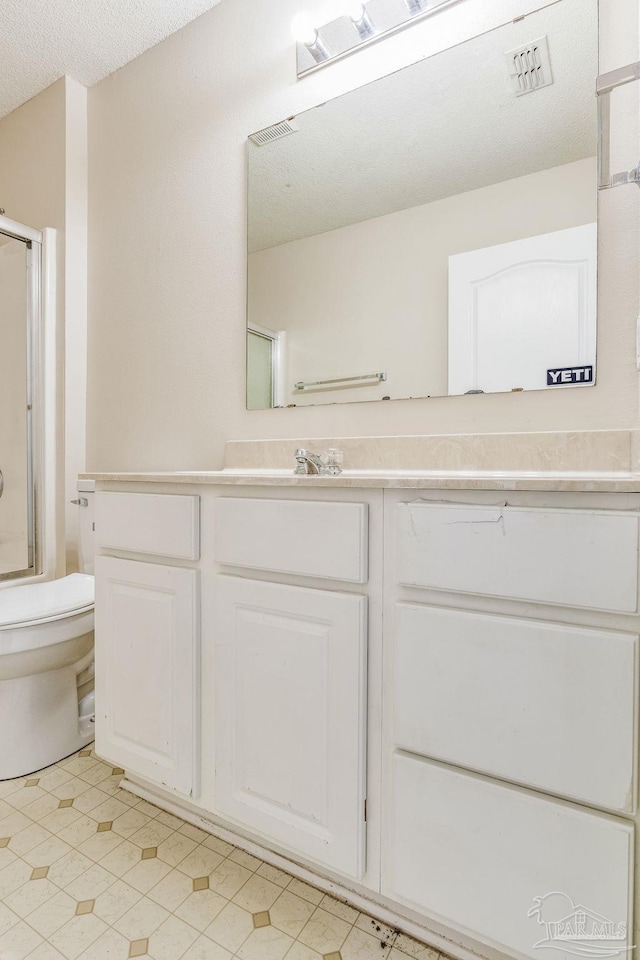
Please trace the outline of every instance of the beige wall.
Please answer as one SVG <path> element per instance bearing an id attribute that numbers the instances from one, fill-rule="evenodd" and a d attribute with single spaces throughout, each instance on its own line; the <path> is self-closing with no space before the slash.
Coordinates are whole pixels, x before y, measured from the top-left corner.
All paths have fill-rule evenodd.
<path id="1" fill-rule="evenodd" d="M 62 78 L 0 121 L 0 207 L 4 207 L 6 216 L 35 228 L 54 227 L 57 231 L 57 296 L 58 330 L 57 401 L 58 445 L 58 573 L 65 570 L 65 494 L 75 488 L 75 478 L 85 465 L 85 444 L 84 427 L 86 350 L 83 346 L 86 328 L 86 203 L 87 196 L 86 90 L 70 78 Z M 70 570 L 76 567 L 75 532 L 76 511 L 67 504 L 67 559 Z M 71 418 L 65 444 L 65 393 L 67 397 L 67 409 L 81 409 L 81 418 Z M 66 344 L 71 351 L 65 358 Z"/>
<path id="2" fill-rule="evenodd" d="M 596 220 L 596 160 L 592 157 L 281 245 L 249 254 L 249 319 L 263 326 L 286 331 L 286 364 L 284 404 L 303 405 L 404 397 L 442 396 L 448 393 L 448 262 L 450 255 L 590 223 Z M 312 393 L 294 391 L 295 382 L 354 376 L 382 370 L 388 373 L 387 382 Z"/>
<path id="3" fill-rule="evenodd" d="M 228 0 L 92 89 L 89 98 L 90 162 L 90 281 L 88 463 L 90 469 L 164 469 L 213 468 L 220 465 L 223 443 L 228 438 L 373 435 L 624 427 L 638 424 L 638 377 L 635 360 L 635 328 L 638 305 L 638 233 L 640 190 L 625 187 L 601 195 L 599 364 L 597 387 L 587 390 L 434 399 L 249 412 L 245 411 L 245 139 L 247 134 L 513 17 L 511 0 L 495 0 L 490 4 L 461 4 L 297 83 L 290 25 L 300 0 Z M 604 70 L 638 58 L 638 12 L 635 0 L 601 0 Z M 541 6 L 534 0 L 522 0 L 519 14 Z M 321 11 L 321 0 L 307 5 Z M 624 31 L 611 24 L 624 20 Z"/>
<path id="4" fill-rule="evenodd" d="M 64 412 L 64 445 L 65 473 L 64 490 L 67 573 L 76 570 L 79 564 L 78 547 L 80 534 L 78 508 L 70 502 L 77 497 L 76 485 L 78 474 L 86 468 L 87 321 L 88 138 L 87 133 L 87 91 L 84 86 L 67 78 L 66 87 L 66 105 L 65 220 L 65 306 L 64 327 L 65 349 Z"/>
<path id="5" fill-rule="evenodd" d="M 4 208 L 6 216 L 36 228 L 49 226 L 64 231 L 65 184 L 64 180 L 65 146 L 66 81 L 61 79 L 27 102 L 0 121 L 0 207 Z M 59 292 L 63 294 L 62 285 Z"/>

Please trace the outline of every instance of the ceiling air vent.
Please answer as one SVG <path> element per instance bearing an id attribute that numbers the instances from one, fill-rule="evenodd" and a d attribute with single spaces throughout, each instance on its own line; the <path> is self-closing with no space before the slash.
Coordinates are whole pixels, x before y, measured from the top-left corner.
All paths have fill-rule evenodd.
<path id="1" fill-rule="evenodd" d="M 249 136 L 249 139 L 258 146 L 262 146 L 298 131 L 294 118 L 293 117 L 268 127 Z"/>
<path id="2" fill-rule="evenodd" d="M 537 90 L 553 83 L 547 40 L 546 36 L 506 53 L 507 61 L 515 95 L 520 96 Z"/>

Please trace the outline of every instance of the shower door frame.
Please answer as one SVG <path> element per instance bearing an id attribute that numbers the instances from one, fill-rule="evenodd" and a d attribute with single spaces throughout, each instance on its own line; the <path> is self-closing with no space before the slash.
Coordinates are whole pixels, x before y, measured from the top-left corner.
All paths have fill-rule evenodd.
<path id="1" fill-rule="evenodd" d="M 25 243 L 27 247 L 27 308 L 26 323 L 27 345 L 27 427 L 28 567 L 0 574 L 0 588 L 9 586 L 15 581 L 24 582 L 49 578 L 55 575 L 56 537 L 56 388 L 55 229 L 37 230 L 0 215 L 0 233 Z"/>

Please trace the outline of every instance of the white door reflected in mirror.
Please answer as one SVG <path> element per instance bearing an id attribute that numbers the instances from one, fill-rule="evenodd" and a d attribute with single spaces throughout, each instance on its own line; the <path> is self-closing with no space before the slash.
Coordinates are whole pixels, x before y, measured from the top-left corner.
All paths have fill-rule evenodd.
<path id="1" fill-rule="evenodd" d="M 593 223 L 578 227 L 456 255 L 449 258 L 449 393 L 521 391 L 547 388 L 547 370 L 595 364 L 596 326 L 597 224 Z"/>

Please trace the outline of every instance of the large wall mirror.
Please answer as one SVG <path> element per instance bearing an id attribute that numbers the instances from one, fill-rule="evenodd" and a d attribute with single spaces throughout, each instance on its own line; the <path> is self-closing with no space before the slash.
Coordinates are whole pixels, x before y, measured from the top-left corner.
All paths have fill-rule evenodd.
<path id="1" fill-rule="evenodd" d="M 596 310 L 597 121 L 595 87 L 598 41 L 597 0 L 557 0 L 542 9 L 260 132 L 249 140 L 247 408 L 563 388 L 595 382 Z"/>

